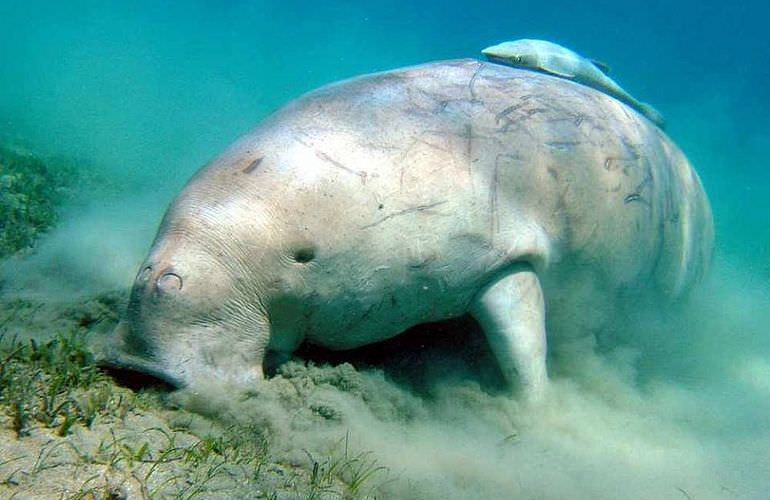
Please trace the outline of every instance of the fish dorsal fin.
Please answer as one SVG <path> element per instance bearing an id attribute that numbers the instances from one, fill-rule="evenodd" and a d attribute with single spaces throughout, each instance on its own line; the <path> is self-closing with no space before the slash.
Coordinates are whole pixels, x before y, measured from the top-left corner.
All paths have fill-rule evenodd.
<path id="1" fill-rule="evenodd" d="M 659 128 L 664 129 L 665 127 L 665 119 L 662 114 L 653 107 L 646 103 L 640 102 L 636 108 L 651 121 L 656 124 Z"/>
<path id="2" fill-rule="evenodd" d="M 605 63 L 601 61 L 590 59 L 590 62 L 596 67 L 603 73 L 606 75 L 610 73 L 610 66 Z"/>

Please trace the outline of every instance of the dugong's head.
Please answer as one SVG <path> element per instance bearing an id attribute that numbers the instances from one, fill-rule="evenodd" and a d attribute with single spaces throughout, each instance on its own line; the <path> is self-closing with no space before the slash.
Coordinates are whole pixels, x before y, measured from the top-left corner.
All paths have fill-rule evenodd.
<path id="1" fill-rule="evenodd" d="M 108 363 L 150 374 L 177 386 L 189 385 L 202 376 L 244 382 L 260 376 L 264 342 L 259 341 L 259 325 L 264 322 L 264 313 L 253 304 L 240 304 L 231 288 L 236 284 L 227 268 L 204 248 L 185 238 L 165 238 L 150 254 L 139 270 L 132 289 L 126 314 L 117 328 L 108 353 Z M 250 332 L 242 337 L 252 338 L 233 338 L 231 332 Z M 244 343 L 240 349 L 235 346 Z"/>
<path id="2" fill-rule="evenodd" d="M 178 387 L 192 385 L 202 380 L 216 380 L 245 385 L 262 377 L 264 358 L 276 324 L 280 329 L 286 285 L 292 279 L 291 266 L 298 267 L 296 254 L 311 252 L 287 231 L 278 230 L 280 214 L 260 204 L 258 197 L 235 189 L 223 195 L 221 169 L 211 169 L 196 176 L 174 202 L 166 214 L 153 244 L 134 281 L 126 313 L 103 352 L 104 364 L 150 374 Z M 295 347 L 293 338 L 282 336 L 284 340 L 291 338 L 284 350 L 291 351 Z M 279 339 L 274 349 L 280 351 L 284 348 Z"/>
<path id="3" fill-rule="evenodd" d="M 242 300 L 252 293 L 237 274 L 237 263 L 224 261 L 207 242 L 196 241 L 192 234 L 161 234 L 135 278 L 126 314 L 117 327 L 106 356 L 108 364 L 149 374 L 177 386 L 185 386 L 201 379 L 211 378 L 242 383 L 261 377 L 263 357 L 268 337 L 266 315 L 258 301 Z"/>

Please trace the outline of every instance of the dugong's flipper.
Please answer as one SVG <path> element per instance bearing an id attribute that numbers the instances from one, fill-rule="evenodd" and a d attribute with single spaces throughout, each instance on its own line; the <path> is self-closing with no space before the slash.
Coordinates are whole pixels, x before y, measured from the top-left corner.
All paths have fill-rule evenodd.
<path id="1" fill-rule="evenodd" d="M 547 386 L 546 353 L 545 311 L 543 294 L 539 280 L 533 270 L 528 267 L 522 267 L 490 284 L 477 295 L 471 307 L 471 314 L 479 323 L 486 335 L 490 346 L 506 379 L 511 382 L 518 379 L 524 398 L 532 403 L 543 398 Z"/>

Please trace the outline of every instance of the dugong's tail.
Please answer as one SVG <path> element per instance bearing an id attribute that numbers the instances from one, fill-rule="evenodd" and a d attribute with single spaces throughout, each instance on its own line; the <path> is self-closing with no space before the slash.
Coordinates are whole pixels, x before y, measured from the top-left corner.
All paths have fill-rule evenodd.
<path id="1" fill-rule="evenodd" d="M 638 105 L 638 110 L 651 121 L 656 124 L 659 128 L 664 129 L 665 127 L 665 120 L 662 114 L 650 105 L 646 103 L 640 102 Z"/>

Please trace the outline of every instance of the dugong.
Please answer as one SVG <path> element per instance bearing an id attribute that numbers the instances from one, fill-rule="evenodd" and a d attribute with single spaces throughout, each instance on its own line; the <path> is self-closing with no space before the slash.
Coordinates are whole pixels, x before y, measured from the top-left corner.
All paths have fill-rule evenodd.
<path id="1" fill-rule="evenodd" d="M 469 59 L 437 62 L 358 77 L 312 91 L 271 115 L 195 175 L 168 208 L 145 262 L 136 276 L 125 315 L 110 341 L 106 363 L 147 372 L 180 387 L 213 378 L 242 386 L 262 378 L 266 353 L 285 358 L 304 341 L 340 351 L 387 339 L 416 324 L 471 314 L 479 323 L 504 375 L 526 400 L 542 399 L 548 385 L 546 365 L 547 336 L 571 335 L 594 324 L 619 301 L 650 294 L 672 302 L 694 284 L 706 270 L 712 249 L 712 213 L 697 174 L 670 138 L 635 111 L 597 90 L 549 75 Z"/>
<path id="2" fill-rule="evenodd" d="M 481 51 L 491 61 L 516 67 L 537 70 L 575 81 L 604 92 L 637 110 L 661 128 L 665 126 L 665 121 L 661 113 L 648 104 L 639 101 L 627 92 L 607 75 L 608 67 L 604 64 L 597 61 L 588 59 L 565 47 L 545 40 L 522 39 L 494 45 Z"/>

